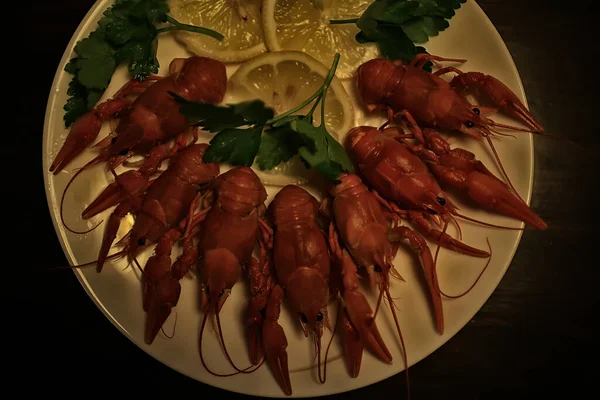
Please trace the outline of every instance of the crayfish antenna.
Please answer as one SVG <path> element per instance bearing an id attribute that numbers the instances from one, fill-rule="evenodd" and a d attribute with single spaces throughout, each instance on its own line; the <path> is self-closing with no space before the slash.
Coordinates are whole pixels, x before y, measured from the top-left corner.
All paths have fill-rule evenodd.
<path id="1" fill-rule="evenodd" d="M 204 359 L 203 352 L 202 341 L 207 319 L 210 311 L 206 311 L 203 318 L 199 335 L 199 353 L 201 362 L 204 367 L 211 375 L 219 377 L 228 377 L 237 375 L 238 373 L 237 371 L 233 373 L 225 374 L 220 374 L 213 371 L 209 368 Z"/>
<path id="2" fill-rule="evenodd" d="M 542 136 L 561 141 L 580 148 L 580 149 L 585 150 L 585 148 L 580 144 L 571 140 L 565 138 L 558 135 L 552 134 L 546 132 L 542 129 L 531 129 L 521 128 L 506 124 L 502 124 L 494 121 L 490 119 L 485 120 L 490 126 L 499 127 L 516 131 L 525 132 L 537 135 Z"/>
<path id="3" fill-rule="evenodd" d="M 78 175 L 86 169 L 93 164 L 90 162 L 78 170 L 71 178 L 68 182 L 65 188 L 61 197 L 60 208 L 60 213 L 61 221 L 63 225 L 66 229 L 75 234 L 85 234 L 90 232 L 97 228 L 103 221 L 101 221 L 89 230 L 83 231 L 77 231 L 70 228 L 66 223 L 64 219 L 64 213 L 63 209 L 65 196 L 67 192 L 71 185 Z"/>
<path id="4" fill-rule="evenodd" d="M 251 373 L 256 371 L 262 365 L 262 361 L 259 365 L 253 365 L 253 364 L 248 367 L 241 369 L 236 366 L 227 350 L 225 343 L 221 325 L 220 320 L 220 314 L 218 308 L 215 314 L 217 322 L 218 333 L 221 344 L 226 357 L 232 367 L 239 373 Z"/>
<path id="5" fill-rule="evenodd" d="M 508 184 L 512 190 L 519 199 L 523 200 L 514 186 L 507 173 L 503 166 L 503 165 L 490 137 L 489 138 L 489 134 L 485 134 L 484 136 L 486 139 L 502 173 L 504 176 Z"/>
<path id="6" fill-rule="evenodd" d="M 326 381 L 326 364 L 323 368 L 323 374 L 321 371 L 321 351 L 322 353 L 321 339 L 318 335 L 314 335 L 314 338 L 316 346 L 318 363 L 317 368 L 318 366 L 318 372 L 319 382 L 323 385 Z"/>
<path id="7" fill-rule="evenodd" d="M 379 293 L 378 299 L 375 310 L 374 309 L 373 315 L 373 319 L 375 319 L 376 318 L 382 302 L 384 291 L 385 290 L 380 290 L 380 295 Z"/>
<path id="8" fill-rule="evenodd" d="M 338 318 L 336 318 L 336 323 L 335 325 L 326 349 L 324 358 L 323 363 L 323 372 L 321 376 L 321 356 L 322 348 L 321 344 L 322 334 L 317 333 L 317 331 L 313 332 L 314 337 L 316 342 L 318 362 L 318 368 L 319 380 L 323 385 L 326 381 L 326 377 L 327 361 L 329 350 L 336 332 L 339 319 L 339 314 L 341 306 L 341 303 L 338 303 L 338 308 L 337 312 L 338 314 Z"/>
<path id="9" fill-rule="evenodd" d="M 512 227 L 500 225 L 489 223 L 475 219 L 476 218 L 469 217 L 459 213 L 455 213 L 456 216 L 471 222 L 490 227 L 509 230 L 513 230 L 522 231 L 530 229 L 534 229 L 532 228 L 528 228 L 526 227 L 522 228 L 516 227 Z"/>
<path id="10" fill-rule="evenodd" d="M 161 331 L 165 337 L 166 336 L 168 339 L 172 339 L 174 337 L 175 333 L 176 326 L 178 318 L 178 314 L 176 311 L 175 316 L 175 320 L 173 328 L 171 335 L 169 335 L 165 332 L 163 327 L 161 325 Z"/>
<path id="11" fill-rule="evenodd" d="M 97 264 L 98 260 L 93 261 L 82 264 L 70 266 L 62 266 L 58 267 L 50 268 L 50 270 L 67 269 L 80 268 Z M 106 256 L 105 260 L 122 257 L 127 255 L 127 249 L 118 252 L 114 254 L 107 256 Z"/>
<path id="12" fill-rule="evenodd" d="M 464 296 L 470 292 L 475 286 L 478 282 L 489 265 L 490 261 L 491 261 L 492 249 L 488 239 L 486 238 L 488 245 L 490 253 L 490 256 L 486 264 L 477 277 L 470 287 L 462 293 L 457 295 L 449 295 L 440 289 L 440 294 L 448 298 L 452 299 L 456 299 Z M 437 251 L 436 253 L 436 260 L 437 258 Z M 438 249 L 439 251 L 439 246 Z"/>
<path id="13" fill-rule="evenodd" d="M 199 353 L 202 365 L 211 375 L 218 377 L 229 377 L 234 376 L 242 372 L 246 372 L 254 366 L 251 366 L 243 370 L 236 369 L 236 371 L 228 374 L 222 374 L 214 372 L 211 368 L 208 367 L 204 358 L 202 347 L 203 335 L 205 328 L 207 319 L 210 313 L 208 310 L 204 315 L 200 331 L 199 338 Z M 255 369 L 248 372 L 253 372 L 261 366 L 264 361 L 264 357 L 263 360 L 257 365 Z M 220 339 L 222 339 L 222 334 L 220 334 Z M 219 333 L 220 331 L 220 323 L 219 325 Z"/>
<path id="14" fill-rule="evenodd" d="M 403 356 L 404 363 L 406 368 L 406 373 L 407 395 L 407 399 L 410 399 L 410 389 L 409 368 L 406 348 L 400 326 L 397 315 L 395 309 L 395 305 L 391 295 L 388 286 L 384 288 L 386 296 L 392 307 L 390 307 L 395 324 L 398 333 L 402 348 Z"/>

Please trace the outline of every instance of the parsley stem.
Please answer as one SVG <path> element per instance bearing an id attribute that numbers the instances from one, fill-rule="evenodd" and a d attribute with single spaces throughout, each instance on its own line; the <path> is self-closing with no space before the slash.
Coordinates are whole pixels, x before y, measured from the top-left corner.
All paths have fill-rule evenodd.
<path id="1" fill-rule="evenodd" d="M 159 33 L 178 30 L 182 30 L 192 32 L 204 34 L 212 37 L 220 41 L 224 39 L 223 35 L 213 30 L 207 28 L 191 25 L 181 23 L 169 16 L 167 16 L 167 21 L 173 25 L 163 28 L 157 30 L 158 34 Z"/>
<path id="2" fill-rule="evenodd" d="M 336 53 L 333 61 L 332 66 L 325 80 L 323 85 L 312 95 L 305 101 L 298 106 L 276 117 L 271 119 L 264 124 L 266 125 L 270 125 L 283 118 L 288 116 L 300 110 L 317 98 L 325 93 L 330 85 L 334 77 L 337 66 L 339 62 L 340 54 Z M 317 101 L 310 112 L 312 113 L 316 107 Z"/>
<path id="3" fill-rule="evenodd" d="M 312 120 L 312 115 L 317 107 L 319 103 L 319 101 L 315 101 L 311 109 L 307 115 L 308 116 L 311 118 L 311 122 Z"/>
<path id="4" fill-rule="evenodd" d="M 322 94 L 322 96 L 320 100 L 321 104 L 321 121 L 320 128 L 323 128 L 321 129 L 326 130 L 325 123 L 325 101 L 327 89 L 325 89 Z"/>
<path id="5" fill-rule="evenodd" d="M 344 24 L 357 23 L 359 19 L 358 18 L 354 18 L 352 19 L 334 20 L 329 20 L 330 24 Z"/>

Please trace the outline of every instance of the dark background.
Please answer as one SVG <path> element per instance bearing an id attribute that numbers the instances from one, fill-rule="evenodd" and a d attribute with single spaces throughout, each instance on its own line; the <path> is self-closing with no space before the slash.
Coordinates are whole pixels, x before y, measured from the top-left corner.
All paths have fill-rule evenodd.
<path id="1" fill-rule="evenodd" d="M 597 317 L 598 264 L 592 248 L 597 245 L 595 195 L 598 142 L 598 69 L 593 61 L 597 56 L 595 16 L 586 2 L 526 0 L 479 0 L 480 4 L 504 39 L 518 67 L 532 112 L 548 130 L 587 146 L 585 151 L 545 138 L 535 138 L 535 180 L 532 208 L 558 229 L 525 232 L 511 267 L 493 295 L 470 323 L 439 350 L 410 369 L 413 399 L 518 397 L 547 391 L 575 395 L 599 377 L 592 324 Z M 21 382 L 21 389 L 68 395 L 87 395 L 91 392 L 178 398 L 216 397 L 226 392 L 198 383 L 160 364 L 126 339 L 91 302 L 71 271 L 50 272 L 46 269 L 67 263 L 50 220 L 44 191 L 41 158 L 44 112 L 54 74 L 67 44 L 82 18 L 92 5 L 93 0 L 35 1 L 17 3 L 22 29 L 8 34 L 6 41 L 27 39 L 18 59 L 9 64 L 5 79 L 18 86 L 11 96 L 17 95 L 20 103 L 19 111 L 4 111 L 5 121 L 18 117 L 17 129 L 4 132 L 0 154 L 9 182 L 2 192 L 6 204 L 4 254 L 8 254 L 7 273 L 16 272 L 15 277 L 2 279 L 3 293 L 10 293 L 2 303 L 3 316 L 15 312 L 16 318 L 3 318 L 5 364 L 13 377 L 7 383 Z M 353 399 L 374 396 L 398 399 L 405 397 L 404 373 L 377 384 L 339 396 Z"/>

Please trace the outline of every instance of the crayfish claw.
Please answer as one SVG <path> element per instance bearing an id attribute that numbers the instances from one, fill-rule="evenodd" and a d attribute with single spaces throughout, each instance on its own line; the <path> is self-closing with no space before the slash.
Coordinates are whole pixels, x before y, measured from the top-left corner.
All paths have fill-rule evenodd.
<path id="1" fill-rule="evenodd" d="M 349 373 L 352 378 L 355 378 L 359 375 L 364 347 L 363 343 L 358 332 L 351 322 L 347 314 L 346 310 L 342 310 L 342 334 L 344 346 L 344 350 L 347 362 Z"/>
<path id="2" fill-rule="evenodd" d="M 390 364 L 392 361 L 392 356 L 384 342 L 377 328 L 372 310 L 363 294 L 356 290 L 344 292 L 344 302 L 346 305 L 346 314 L 359 336 L 363 344 L 368 344 L 369 348 L 384 362 Z"/>
<path id="3" fill-rule="evenodd" d="M 262 328 L 263 344 L 267 362 L 269 365 L 275 379 L 283 391 L 288 396 L 292 394 L 292 390 L 289 373 L 288 364 L 287 347 L 288 343 L 283 329 L 278 322 L 280 311 L 281 303 L 283 299 L 283 289 L 278 285 L 273 288 L 266 310 L 266 318 Z"/>
<path id="4" fill-rule="evenodd" d="M 116 205 L 128 199 L 130 196 L 137 197 L 143 193 L 148 186 L 148 178 L 144 176 L 136 170 L 130 170 L 121 174 L 116 178 L 116 182 L 109 184 L 101 193 L 82 213 L 82 218 L 88 219 L 111 207 Z"/>
<path id="5" fill-rule="evenodd" d="M 421 212 L 410 211 L 409 214 L 410 219 L 417 225 L 419 231 L 427 238 L 451 250 L 467 255 L 475 257 L 486 258 L 490 256 L 489 252 L 472 247 L 452 237 L 448 234 L 437 229 L 432 228 L 431 224 L 426 219 Z"/>
<path id="6" fill-rule="evenodd" d="M 145 340 L 146 344 L 152 344 L 158 333 L 165 322 L 170 315 L 172 309 L 178 302 L 181 290 L 180 283 L 169 275 L 162 279 L 154 286 L 149 303 L 146 321 L 145 336 Z"/>
<path id="7" fill-rule="evenodd" d="M 478 72 L 468 72 L 456 76 L 451 82 L 452 87 L 462 90 L 475 89 L 484 94 L 490 102 L 510 115 L 520 120 L 533 130 L 537 132 L 543 132 L 544 130 L 542 126 L 517 97 L 507 86 L 495 77 Z"/>
<path id="8" fill-rule="evenodd" d="M 548 226 L 546 222 L 531 210 L 529 206 L 514 194 L 510 190 L 504 183 L 495 178 L 480 172 L 472 172 L 470 175 L 468 192 L 471 197 L 480 204 L 488 208 L 512 217 L 529 224 L 541 230 L 545 230 Z"/>
<path id="9" fill-rule="evenodd" d="M 95 140 L 99 133 L 102 125 L 102 120 L 98 118 L 95 112 L 91 111 L 77 119 L 74 123 L 67 137 L 65 142 L 51 165 L 50 170 L 55 175 L 62 171 L 70 162 Z"/>
<path id="10" fill-rule="evenodd" d="M 261 308 L 263 305 L 262 297 L 252 299 L 249 310 L 247 330 L 247 334 L 249 349 L 249 354 L 252 365 L 258 365 L 264 356 L 264 350 L 262 336 L 262 330 L 264 322 L 264 315 L 265 309 Z"/>
<path id="11" fill-rule="evenodd" d="M 427 244 L 423 238 L 415 232 L 404 226 L 399 226 L 392 229 L 389 235 L 391 240 L 395 242 L 403 240 L 408 240 L 410 246 L 418 255 L 423 272 L 429 291 L 432 304 L 436 328 L 440 335 L 444 333 L 444 325 L 443 306 L 439 286 L 435 263 L 430 250 Z"/>

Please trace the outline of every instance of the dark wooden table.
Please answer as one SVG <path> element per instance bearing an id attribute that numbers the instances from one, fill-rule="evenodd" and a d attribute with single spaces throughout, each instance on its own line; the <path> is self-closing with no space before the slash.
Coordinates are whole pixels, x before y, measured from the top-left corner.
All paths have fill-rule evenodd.
<path id="1" fill-rule="evenodd" d="M 515 397 L 548 391 L 575 394 L 599 377 L 591 324 L 597 315 L 598 262 L 594 260 L 598 237 L 594 224 L 597 177 L 594 159 L 598 159 L 598 73 L 596 66 L 595 15 L 584 2 L 528 0 L 480 0 L 480 4 L 505 40 L 521 75 L 532 111 L 550 131 L 586 145 L 587 152 L 547 138 L 535 138 L 535 182 L 532 206 L 543 218 L 562 229 L 525 232 L 513 262 L 496 291 L 474 319 L 443 347 L 411 369 L 412 394 L 415 399 Z M 94 0 L 35 1 L 17 3 L 28 31 L 8 34 L 29 39 L 22 58 L 12 61 L 4 80 L 28 82 L 12 92 L 20 98 L 20 110 L 5 113 L 5 121 L 17 117 L 19 129 L 4 132 L 1 153 L 12 196 L 4 189 L 5 211 L 19 220 L 3 228 L 13 240 L 3 240 L 3 252 L 16 258 L 3 268 L 7 270 L 23 268 L 14 282 L 3 279 L 3 288 L 17 292 L 1 305 L 18 313 L 17 320 L 2 319 L 5 337 L 27 340 L 15 347 L 5 340 L 3 353 L 18 352 L 23 367 L 13 371 L 16 377 L 25 377 L 25 389 L 39 389 L 58 395 L 87 395 L 91 392 L 177 398 L 208 398 L 226 394 L 222 391 L 199 383 L 160 364 L 126 339 L 97 309 L 70 271 L 48 273 L 47 268 L 67 263 L 50 220 L 43 186 L 41 160 L 42 129 L 46 103 L 56 69 L 67 43 Z M 404 374 L 342 396 L 349 398 L 404 398 Z"/>

